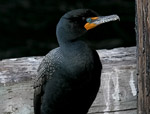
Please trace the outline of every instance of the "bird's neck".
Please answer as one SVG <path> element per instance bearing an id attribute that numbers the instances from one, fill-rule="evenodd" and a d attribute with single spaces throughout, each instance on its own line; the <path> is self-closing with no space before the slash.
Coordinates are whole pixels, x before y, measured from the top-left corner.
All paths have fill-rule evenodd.
<path id="1" fill-rule="evenodd" d="M 66 50 L 70 51 L 73 50 L 71 51 L 75 50 L 74 51 L 79 49 L 80 50 L 85 47 L 88 47 L 86 43 L 84 43 L 81 39 L 80 41 L 81 38 L 79 37 L 83 37 L 81 35 L 73 34 L 72 34 L 68 32 L 65 34 L 60 29 L 58 33 L 60 34 L 57 34 L 57 38 L 60 48 L 64 51 L 68 51 Z"/>
<path id="2" fill-rule="evenodd" d="M 85 31 L 80 33 L 76 32 L 72 32 L 69 30 L 62 27 L 57 27 L 56 33 L 58 42 L 60 47 L 60 48 L 64 54 L 64 55 L 75 56 L 73 55 L 78 54 L 82 55 L 83 52 L 88 52 L 89 49 L 90 51 L 90 49 L 86 43 L 79 39 L 83 39 L 80 37 L 82 37 Z"/>
<path id="3" fill-rule="evenodd" d="M 58 45 L 60 45 L 60 48 L 62 52 L 64 57 L 69 59 L 70 58 L 79 57 L 80 59 L 85 56 L 88 55 L 90 55 L 91 51 L 91 50 L 85 42 L 81 40 L 75 40 L 71 41 L 67 41 L 62 43 L 62 42 Z"/>
<path id="4" fill-rule="evenodd" d="M 63 52 L 73 53 L 77 53 L 82 51 L 83 50 L 87 50 L 85 49 L 89 48 L 87 44 L 84 42 L 80 40 L 71 40 L 73 41 L 68 41 L 61 43 L 63 42 L 59 43 L 60 47 L 61 48 Z"/>
<path id="5" fill-rule="evenodd" d="M 80 40 L 83 35 L 86 31 L 78 32 L 74 32 L 76 31 L 71 30 L 71 27 L 69 30 L 65 28 L 59 24 L 57 26 L 56 33 L 57 39 L 60 47 L 64 49 L 65 47 L 65 50 L 70 49 L 72 49 L 80 47 L 84 45 L 87 45 L 82 41 Z"/>

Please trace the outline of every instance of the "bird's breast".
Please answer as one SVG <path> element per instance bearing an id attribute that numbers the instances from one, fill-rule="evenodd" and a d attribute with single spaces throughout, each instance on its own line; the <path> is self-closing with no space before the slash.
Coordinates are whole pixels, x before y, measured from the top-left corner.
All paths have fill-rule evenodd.
<path id="1" fill-rule="evenodd" d="M 93 67 L 94 63 L 93 58 L 91 54 L 83 53 L 78 53 L 74 55 L 66 56 L 64 59 L 64 63 L 63 65 L 65 66 L 62 66 L 64 70 L 64 71 L 68 73 L 68 76 L 70 76 L 74 78 L 76 78 L 84 76 L 86 73 L 91 71 Z"/>

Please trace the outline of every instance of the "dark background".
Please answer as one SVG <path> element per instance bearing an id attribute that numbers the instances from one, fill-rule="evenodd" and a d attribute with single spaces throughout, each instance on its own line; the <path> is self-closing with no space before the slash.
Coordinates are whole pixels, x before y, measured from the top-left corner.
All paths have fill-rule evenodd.
<path id="1" fill-rule="evenodd" d="M 96 49 L 109 49 L 117 47 L 122 47 L 135 46 L 136 41 L 134 28 L 135 24 L 134 20 L 135 18 L 135 0 L 1 0 L 0 3 L 0 59 L 9 58 L 28 56 L 42 56 L 49 52 L 52 49 L 58 46 L 56 36 L 55 29 L 56 31 L 56 25 L 60 18 L 64 13 L 73 9 L 82 8 L 86 8 L 93 9 L 101 15 L 105 16 L 103 15 L 118 14 L 120 17 L 120 21 L 113 22 L 101 25 L 98 27 L 89 31 L 85 36 L 85 38 L 90 46 Z"/>

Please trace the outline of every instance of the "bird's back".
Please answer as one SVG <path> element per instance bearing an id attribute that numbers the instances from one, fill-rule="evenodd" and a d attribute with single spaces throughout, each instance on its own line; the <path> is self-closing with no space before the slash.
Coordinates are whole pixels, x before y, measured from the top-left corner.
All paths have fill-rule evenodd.
<path id="1" fill-rule="evenodd" d="M 41 63 L 38 68 L 37 73 L 38 73 L 36 79 L 34 83 L 34 113 L 37 114 L 41 114 L 41 109 L 42 101 L 43 101 L 42 99 L 45 92 L 44 91 L 46 84 L 48 80 L 52 80 L 50 79 L 54 76 L 53 75 L 58 68 L 59 70 L 59 64 L 61 63 L 60 59 L 61 57 L 59 53 L 59 48 L 58 48 L 51 50 L 43 59 Z"/>

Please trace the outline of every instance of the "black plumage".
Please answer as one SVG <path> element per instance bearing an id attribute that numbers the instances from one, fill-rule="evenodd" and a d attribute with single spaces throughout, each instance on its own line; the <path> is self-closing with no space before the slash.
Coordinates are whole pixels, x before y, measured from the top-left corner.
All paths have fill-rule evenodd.
<path id="1" fill-rule="evenodd" d="M 86 23 L 91 24 L 87 20 L 87 18 L 95 17 L 99 16 L 94 11 L 87 9 L 78 9 L 69 12 L 62 16 L 57 26 L 56 33 L 59 45 L 59 47 L 50 51 L 43 59 L 38 69 L 38 74 L 37 78 L 35 82 L 34 101 L 34 110 L 35 114 L 86 114 L 88 111 L 96 96 L 100 86 L 100 80 L 102 65 L 100 61 L 99 57 L 96 51 L 92 49 L 84 42 L 80 39 L 84 33 L 86 33 L 88 29 L 85 26 Z M 96 17 L 92 22 L 97 19 Z"/>

